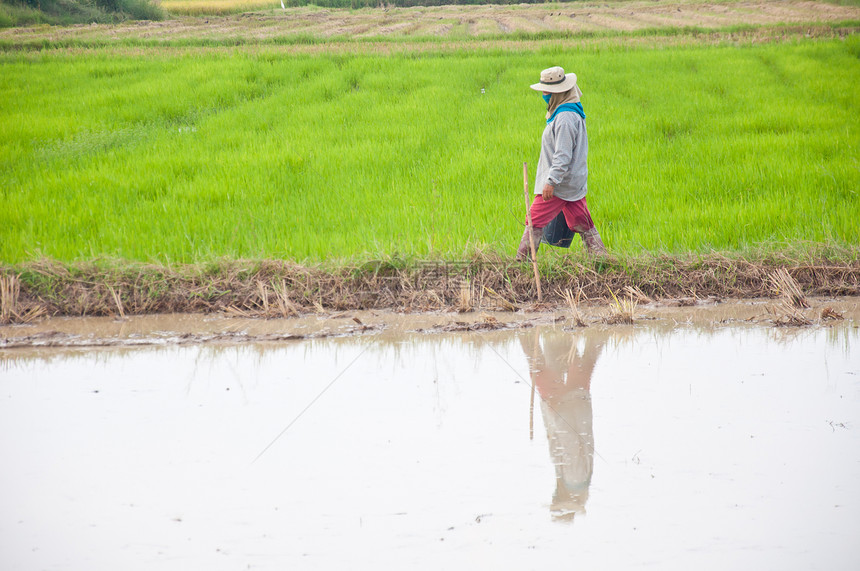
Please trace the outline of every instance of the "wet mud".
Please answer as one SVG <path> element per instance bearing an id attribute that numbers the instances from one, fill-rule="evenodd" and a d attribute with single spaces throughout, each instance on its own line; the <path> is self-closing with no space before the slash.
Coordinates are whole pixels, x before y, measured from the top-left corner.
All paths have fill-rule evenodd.
<path id="1" fill-rule="evenodd" d="M 239 317 L 228 314 L 159 314 L 119 318 L 113 317 L 51 318 L 28 324 L 0 326 L 0 350 L 62 347 L 93 348 L 97 347 L 183 345 L 205 343 L 251 343 L 296 341 L 321 338 L 378 335 L 388 338 L 411 332 L 428 334 L 453 333 L 477 333 L 500 330 L 521 329 L 550 324 L 573 328 L 620 322 L 612 309 L 604 305 L 582 305 L 574 309 L 559 307 L 516 312 L 492 311 L 402 313 L 369 310 L 340 312 L 326 312 L 298 317 L 267 319 Z M 630 316 L 634 324 L 667 328 L 683 325 L 714 327 L 736 324 L 825 327 L 846 319 L 855 322 L 860 321 L 860 297 L 810 298 L 809 307 L 800 310 L 771 299 L 749 300 L 701 300 L 685 298 L 635 305 Z"/>

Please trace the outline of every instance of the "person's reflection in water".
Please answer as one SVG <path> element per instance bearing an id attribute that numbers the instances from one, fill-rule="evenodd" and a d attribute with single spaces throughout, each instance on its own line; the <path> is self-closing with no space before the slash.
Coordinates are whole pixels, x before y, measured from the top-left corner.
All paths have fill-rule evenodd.
<path id="1" fill-rule="evenodd" d="M 542 416 L 546 427 L 550 452 L 556 470 L 556 486 L 551 507 L 553 519 L 572 521 L 576 513 L 584 513 L 593 471 L 594 443 L 590 386 L 592 373 L 606 339 L 606 332 L 594 331 L 575 333 L 544 331 L 542 336 L 536 329 L 533 335 L 519 337 L 528 360 L 532 382 L 540 395 Z M 580 351 L 580 340 L 585 340 Z"/>

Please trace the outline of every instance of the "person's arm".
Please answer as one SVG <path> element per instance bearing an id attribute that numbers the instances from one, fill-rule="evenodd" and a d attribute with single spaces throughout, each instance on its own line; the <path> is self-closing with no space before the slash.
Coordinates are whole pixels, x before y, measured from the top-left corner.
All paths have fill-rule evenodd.
<path id="1" fill-rule="evenodd" d="M 546 183 L 542 190 L 542 199 L 545 201 L 551 200 L 554 195 L 554 187 L 551 183 Z"/>

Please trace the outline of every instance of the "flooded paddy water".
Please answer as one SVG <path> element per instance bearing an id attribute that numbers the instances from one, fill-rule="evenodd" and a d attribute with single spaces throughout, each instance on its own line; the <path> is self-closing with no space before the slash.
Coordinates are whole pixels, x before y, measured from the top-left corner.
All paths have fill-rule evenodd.
<path id="1" fill-rule="evenodd" d="M 764 321 L 761 303 L 643 311 L 634 325 L 573 327 L 558 314 L 401 317 L 358 313 L 284 322 L 169 315 L 131 319 L 51 320 L 33 327 L 0 328 L 7 349 L 0 349 L 0 556 L 3 569 L 466 569 L 586 568 L 591 569 L 858 569 L 860 558 L 860 316 L 856 300 L 844 300 L 835 306 L 847 319 L 806 327 L 774 327 Z M 25 337 L 30 341 L 17 347 L 9 340 Z"/>

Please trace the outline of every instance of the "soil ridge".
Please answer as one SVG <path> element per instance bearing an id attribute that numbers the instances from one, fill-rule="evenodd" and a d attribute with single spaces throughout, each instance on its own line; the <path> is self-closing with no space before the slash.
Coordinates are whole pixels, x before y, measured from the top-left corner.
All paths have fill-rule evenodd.
<path id="1" fill-rule="evenodd" d="M 14 267 L 0 267 L 0 323 L 20 323 L 53 316 L 119 316 L 164 313 L 225 313 L 245 317 L 292 317 L 315 312 L 378 309 L 406 312 L 445 310 L 469 311 L 479 309 L 512 311 L 535 306 L 538 298 L 532 265 L 496 255 L 481 255 L 463 261 L 387 259 L 337 265 L 304 265 L 284 260 L 222 261 L 199 265 L 171 266 L 125 262 L 95 261 L 66 264 L 42 259 Z M 609 255 L 593 258 L 580 255 L 544 260 L 539 263 L 543 296 L 541 307 L 565 306 L 572 300 L 607 304 L 625 297 L 640 302 L 674 299 L 769 298 L 783 296 L 776 276 L 785 273 L 806 296 L 860 296 L 860 251 L 851 250 L 830 257 L 818 255 L 793 258 L 786 254 L 774 254 L 753 260 L 716 253 L 696 256 L 646 255 L 633 258 Z"/>

